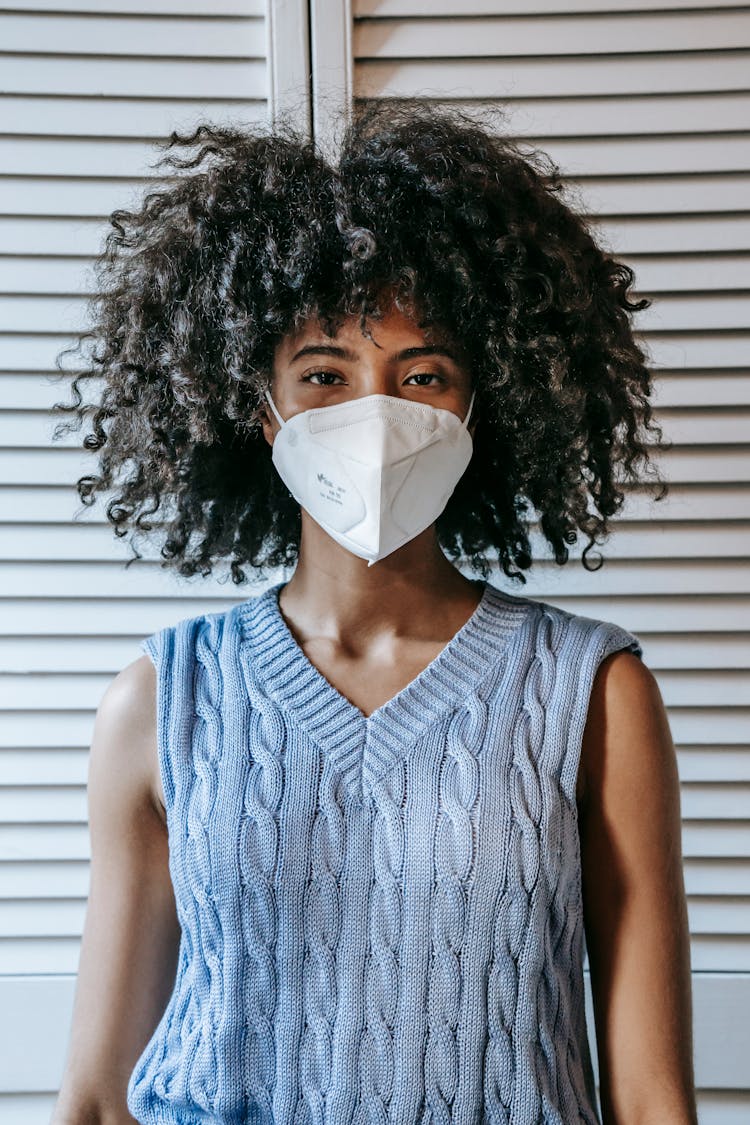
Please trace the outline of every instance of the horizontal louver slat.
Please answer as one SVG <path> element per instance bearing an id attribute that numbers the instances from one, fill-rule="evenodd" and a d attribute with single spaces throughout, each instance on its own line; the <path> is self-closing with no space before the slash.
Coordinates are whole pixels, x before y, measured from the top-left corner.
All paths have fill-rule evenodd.
<path id="1" fill-rule="evenodd" d="M 667 498 L 657 503 L 650 496 L 629 489 L 622 507 L 612 522 L 614 528 L 623 523 L 645 521 L 654 516 L 663 521 L 716 521 L 722 519 L 750 521 L 750 483 L 743 485 L 681 487 L 673 485 Z M 77 494 L 69 487 L 48 488 L 36 487 L 0 488 L 0 508 L 3 522 L 23 524 L 48 523 L 68 524 L 74 512 L 83 508 Z M 77 519 L 88 524 L 106 525 L 106 517 L 102 508 L 83 509 Z"/>
<path id="2" fill-rule="evenodd" d="M 742 0 L 468 0 L 459 6 L 455 0 L 392 0 L 353 0 L 352 8 L 355 18 L 377 17 L 438 16 L 476 16 L 559 15 L 562 10 L 571 17 L 578 14 L 625 12 L 635 10 L 639 12 L 663 12 L 672 9 L 688 10 L 698 8 L 709 11 L 716 8 L 726 9 L 746 7 Z M 58 7 L 62 0 L 46 0 Z M 116 4 L 118 0 L 106 0 Z M 140 0 L 129 0 L 131 4 Z"/>
<path id="3" fill-rule="evenodd" d="M 380 96 L 410 97 L 417 91 L 447 91 L 453 99 L 461 95 L 470 99 L 536 98 L 546 96 L 553 88 L 559 98 L 591 96 L 633 95 L 745 91 L 750 53 L 739 45 L 732 51 L 700 51 L 647 54 L 637 56 L 609 55 L 534 58 L 531 44 L 530 56 L 511 60 L 487 57 L 470 60 L 455 58 L 395 58 L 386 62 L 375 59 L 358 58 L 355 67 L 355 90 L 357 98 Z"/>
<path id="4" fill-rule="evenodd" d="M 5 673 L 0 682 L 0 698 L 6 711 L 63 711 L 95 710 L 111 677 L 108 671 L 96 676 L 79 673 L 37 674 L 28 673 L 17 674 Z M 669 707 L 719 707 L 728 709 L 741 707 L 743 700 L 750 701 L 750 670 L 691 670 L 659 672 L 657 678 L 665 704 Z M 749 793 L 737 798 L 747 813 Z M 2 794 L 0 790 L 0 809 L 2 805 Z M 745 710 L 750 706 L 746 701 Z"/>
<path id="5" fill-rule="evenodd" d="M 79 135 L 149 139 L 154 143 L 161 143 L 172 130 L 191 131 L 197 118 L 207 115 L 224 123 L 232 121 L 264 120 L 266 116 L 265 102 L 247 102 L 247 91 L 241 88 L 230 92 L 224 99 L 211 97 L 201 100 L 186 98 L 174 103 L 162 97 L 134 96 L 126 99 L 105 101 L 90 97 L 29 95 L 17 94 L 7 97 L 8 119 L 3 123 L 6 135 L 25 137 L 42 133 L 49 139 L 70 133 L 70 120 L 74 117 Z M 57 221 L 61 236 L 65 237 L 71 224 Z M 54 252 L 54 246 L 46 238 L 42 244 L 49 253 Z M 42 148 L 45 142 L 40 139 L 37 143 Z"/>
<path id="6" fill-rule="evenodd" d="M 716 130 L 728 133 L 746 131 L 749 95 L 746 90 L 710 91 L 679 94 L 662 93 L 657 96 L 641 95 L 613 95 L 598 99 L 572 96 L 560 100 L 540 97 L 515 98 L 512 89 L 503 104 L 503 120 L 507 129 L 512 132 L 525 144 L 552 144 L 551 138 L 600 139 L 627 138 L 633 134 L 633 120 L 638 120 L 638 136 L 652 141 L 655 134 L 679 138 L 687 134 L 700 134 Z M 457 95 L 444 98 L 446 104 L 460 107 L 469 114 L 484 114 L 486 104 L 468 96 L 461 97 L 460 89 Z"/>
<path id="7" fill-rule="evenodd" d="M 265 52 L 263 19 L 227 18 L 220 20 L 192 19 L 182 16 L 176 19 L 151 14 L 146 24 L 142 17 L 119 14 L 114 17 L 88 13 L 81 15 L 69 11 L 63 16 L 50 15 L 40 20 L 37 14 L 6 13 L 3 18 L 2 51 L 19 55 L 42 55 L 101 56 L 103 41 L 107 44 L 107 62 L 118 56 L 157 57 L 161 59 L 172 57 L 186 58 L 263 57 Z M 61 43 L 71 43 L 69 51 L 61 51 Z"/>
<path id="8" fill-rule="evenodd" d="M 261 58 L 243 57 L 206 60 L 171 58 L 102 60 L 98 57 L 80 57 L 38 56 L 33 67 L 27 55 L 9 55 L 2 59 L 4 91 L 10 94 L 46 94 L 100 96 L 113 98 L 153 96 L 183 98 L 230 98 L 240 89 L 248 99 L 266 97 L 266 65 Z"/>
<path id="9" fill-rule="evenodd" d="M 423 20 L 389 19 L 380 12 L 377 19 L 363 19 L 354 25 L 353 52 L 358 59 L 377 58 L 386 55 L 390 58 L 471 58 L 529 56 L 535 57 L 624 55 L 643 57 L 646 53 L 683 52 L 693 53 L 750 47 L 750 13 L 744 9 L 684 12 L 678 16 L 656 12 L 642 12 L 637 20 L 629 14 L 597 14 L 590 18 L 551 15 L 542 21 L 533 17 L 475 16 L 467 18 L 457 14 L 447 19 L 432 15 L 427 36 Z"/>
<path id="10" fill-rule="evenodd" d="M 165 14 L 180 17 L 202 16 L 212 18 L 227 16 L 247 16 L 264 17 L 265 5 L 262 0 L 13 0 L 12 9 L 17 10 L 52 13 L 58 11 L 104 13 L 112 15 L 137 13 L 145 17 Z"/>
<path id="11" fill-rule="evenodd" d="M 693 256 L 681 255 L 679 275 L 675 275 L 674 262 L 668 257 L 630 255 L 629 264 L 635 269 L 638 295 L 651 295 L 658 292 L 669 292 L 727 290 L 742 290 L 750 274 L 750 254 L 735 253 L 722 255 L 697 254 Z M 23 257 L 14 252 L 0 258 L 0 293 L 22 292 L 26 294 L 89 294 L 95 292 L 94 260 L 62 255 L 52 256 Z"/>

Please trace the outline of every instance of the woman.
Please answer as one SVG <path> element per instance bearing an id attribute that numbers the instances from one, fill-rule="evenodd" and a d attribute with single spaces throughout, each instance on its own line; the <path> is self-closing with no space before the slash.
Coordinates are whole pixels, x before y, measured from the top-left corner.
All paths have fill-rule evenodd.
<path id="1" fill-rule="evenodd" d="M 90 374 L 104 376 L 101 402 L 67 408 L 94 419 L 87 447 L 101 450 L 101 474 L 77 482 L 82 499 L 117 488 L 107 514 L 120 535 L 160 514 L 164 558 L 186 576 L 229 556 L 233 580 L 292 564 L 292 576 L 222 612 L 189 616 L 143 640 L 145 654 L 114 677 L 97 710 L 88 786 L 93 864 L 69 1052 L 54 1121 L 203 1122 L 477 1122 L 695 1125 L 688 928 L 681 862 L 679 786 L 675 754 L 660 692 L 635 636 L 619 626 L 501 590 L 488 580 L 495 560 L 517 582 L 532 564 L 528 513 L 562 566 L 579 530 L 589 537 L 583 560 L 648 458 L 650 376 L 631 330 L 630 269 L 607 255 L 560 193 L 555 166 L 453 110 L 372 103 L 347 124 L 336 169 L 284 125 L 271 134 L 205 126 L 172 145 L 207 141 L 178 178 L 133 212 L 117 211 L 105 250 Z M 586 1031 L 582 970 L 584 933 L 591 968 L 601 1099 L 600 1118 Z"/>

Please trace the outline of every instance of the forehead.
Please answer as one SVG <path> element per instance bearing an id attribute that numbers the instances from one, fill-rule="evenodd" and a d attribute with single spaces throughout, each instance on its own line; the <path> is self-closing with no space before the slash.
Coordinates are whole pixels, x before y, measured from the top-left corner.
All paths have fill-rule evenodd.
<path id="1" fill-rule="evenodd" d="M 368 318 L 364 332 L 358 316 L 341 317 L 332 327 L 332 335 L 328 333 L 322 319 L 316 316 L 311 317 L 285 335 L 276 346 L 276 360 L 289 361 L 301 348 L 318 343 L 334 343 L 354 356 L 367 349 L 389 350 L 430 345 L 445 345 L 458 357 L 461 351 L 457 342 L 447 330 L 435 324 L 420 324 L 417 317 L 410 312 L 403 312 L 394 306 L 385 310 L 380 317 Z"/>

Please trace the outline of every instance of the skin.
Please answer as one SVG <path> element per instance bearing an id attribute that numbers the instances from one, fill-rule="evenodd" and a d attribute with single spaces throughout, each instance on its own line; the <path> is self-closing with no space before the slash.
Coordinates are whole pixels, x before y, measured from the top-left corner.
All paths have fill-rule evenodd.
<path id="1" fill-rule="evenodd" d="M 441 552 L 433 526 L 371 567 L 336 542 L 303 509 L 299 560 L 294 573 L 281 592 L 279 605 L 292 633 L 312 664 L 367 716 L 409 683 L 440 651 L 474 611 L 481 595 L 481 586 L 463 577 Z M 311 323 L 282 342 L 276 351 L 270 393 L 284 421 L 301 411 L 375 394 L 392 395 L 449 410 L 464 419 L 471 399 L 471 376 L 466 366 L 445 356 L 425 355 L 393 361 L 393 354 L 407 349 L 429 347 L 424 334 L 410 318 L 396 310 L 369 326 L 375 341 L 364 338 L 355 319 L 344 324 L 334 341 Z M 264 436 L 271 446 L 281 426 L 269 408 L 260 412 Z M 317 345 L 351 351 L 353 359 L 321 352 L 295 357 L 300 348 Z"/>
<path id="2" fill-rule="evenodd" d="M 585 927 L 594 1002 L 604 1125 L 697 1125 L 693 1085 L 689 937 L 681 858 L 679 777 L 665 709 L 654 676 L 633 653 L 621 652 L 604 659 L 594 680 L 576 785 Z M 151 659 L 144 654 L 121 671 L 108 686 L 98 708 L 91 748 L 88 789 L 91 848 L 91 879 L 67 1059 L 51 1125 L 122 1125 L 133 1122 L 124 1102 L 128 1077 L 167 1005 L 175 974 L 180 933 L 168 865 L 167 831 L 156 744 L 156 677 Z M 482 585 L 465 579 L 443 555 L 432 527 L 371 567 L 336 543 L 303 511 L 299 563 L 280 596 L 280 610 L 310 663 L 367 716 L 411 682 L 438 654 L 478 606 Z M 437 343 L 396 309 L 370 326 L 375 341 L 363 337 L 355 321 L 346 322 L 333 339 L 312 322 L 281 342 L 275 355 L 270 389 L 284 420 L 300 411 L 375 393 L 401 396 L 466 415 L 471 393 L 471 377 L 462 359 L 428 354 L 393 360 L 395 352 Z M 265 438 L 271 446 L 280 427 L 269 409 L 258 412 Z M 352 357 L 317 353 L 294 358 L 307 345 L 350 349 Z"/>
<path id="3" fill-rule="evenodd" d="M 690 941 L 682 862 L 680 792 L 677 759 L 663 702 L 655 676 L 632 652 L 610 654 L 601 664 L 593 685 L 582 748 L 579 807 L 584 922 L 590 969 L 599 1062 L 600 1092 L 604 1125 L 698 1125 L 694 1091 Z"/>
<path id="4" fill-rule="evenodd" d="M 175 977 L 180 932 L 168 866 L 167 833 L 157 789 L 155 669 L 146 655 L 126 666 L 108 685 L 97 710 L 90 751 L 87 789 L 91 856 L 90 883 L 65 1068 L 50 1125 L 129 1125 L 135 1120 L 126 1109 L 126 1084 L 141 1051 L 166 1007 Z"/>

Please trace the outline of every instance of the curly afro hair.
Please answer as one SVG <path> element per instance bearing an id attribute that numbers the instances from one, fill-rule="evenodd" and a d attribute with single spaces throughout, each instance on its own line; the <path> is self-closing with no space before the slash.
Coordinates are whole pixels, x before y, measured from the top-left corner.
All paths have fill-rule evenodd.
<path id="1" fill-rule="evenodd" d="M 623 483 L 639 481 L 638 466 L 647 466 L 665 496 L 666 487 L 649 459 L 648 431 L 663 434 L 652 418 L 650 374 L 633 335 L 631 313 L 651 302 L 628 300 L 635 273 L 596 243 L 581 213 L 564 200 L 560 171 L 548 155 L 489 129 L 477 116 L 431 103 L 376 100 L 361 105 L 345 120 L 335 166 L 286 120 L 246 127 L 200 123 L 191 135 L 171 134 L 157 163 L 180 169 L 143 197 L 138 210 L 116 210 L 95 268 L 97 286 L 89 304 L 91 323 L 73 349 L 87 354 L 72 383 L 74 403 L 53 406 L 75 416 L 56 427 L 54 438 L 92 419 L 82 447 L 98 453 L 98 475 L 83 476 L 75 485 L 85 506 L 100 492 L 115 491 L 105 510 L 117 536 L 145 531 L 160 536 L 162 557 L 183 576 L 209 575 L 219 557 L 229 556 L 233 583 L 247 581 L 243 563 L 253 568 L 288 566 L 299 556 L 300 508 L 276 474 L 258 417 L 279 340 L 312 317 L 332 336 L 344 318 L 357 316 L 362 332 L 393 300 L 402 311 L 419 310 L 420 325 L 437 325 L 468 359 L 478 420 L 472 461 L 435 526 L 446 555 L 487 576 L 495 565 L 520 582 L 532 563 L 529 517 L 536 522 L 561 566 L 580 529 L 588 538 L 581 561 L 590 571 L 588 552 L 609 530 L 608 519 L 623 504 Z M 99 402 L 85 403 L 79 385 L 88 377 L 100 380 Z M 175 145 L 198 150 L 178 156 Z"/>

